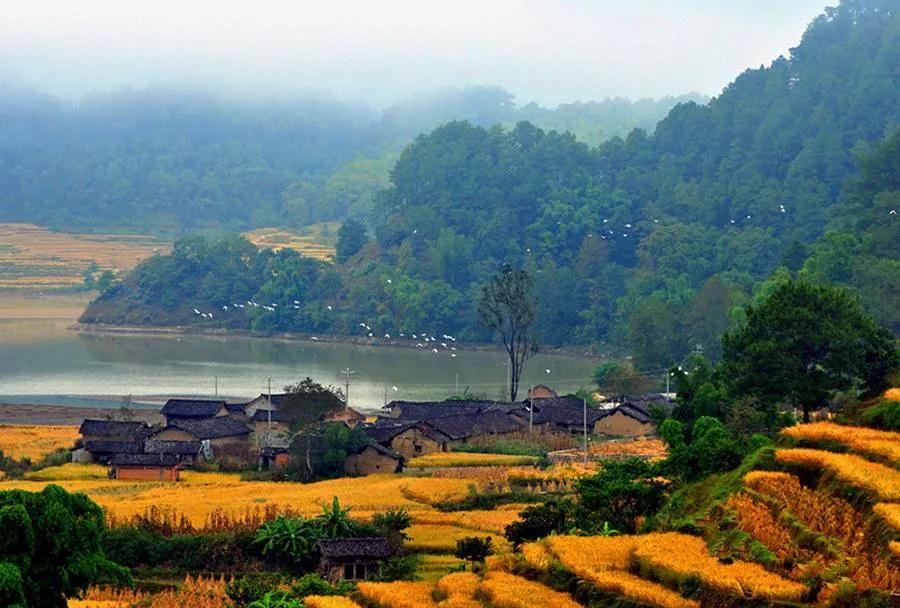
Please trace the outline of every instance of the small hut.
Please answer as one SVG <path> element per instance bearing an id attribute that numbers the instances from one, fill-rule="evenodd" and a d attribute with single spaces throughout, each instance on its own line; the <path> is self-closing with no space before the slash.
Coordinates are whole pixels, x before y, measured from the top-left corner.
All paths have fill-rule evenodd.
<path id="1" fill-rule="evenodd" d="M 393 554 L 390 544 L 385 538 L 377 537 L 373 538 L 349 538 L 327 539 L 318 541 L 317 546 L 321 556 L 319 567 L 319 573 L 325 578 L 332 582 L 337 582 L 341 580 L 365 580 L 377 575 L 382 563 Z"/>

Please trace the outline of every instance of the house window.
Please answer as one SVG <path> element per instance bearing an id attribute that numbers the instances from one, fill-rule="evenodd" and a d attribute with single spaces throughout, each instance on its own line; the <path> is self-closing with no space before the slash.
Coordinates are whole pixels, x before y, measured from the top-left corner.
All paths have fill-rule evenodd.
<path id="1" fill-rule="evenodd" d="M 355 564 L 349 563 L 351 564 L 344 564 L 344 571 L 343 578 L 346 580 L 355 580 Z"/>
<path id="2" fill-rule="evenodd" d="M 423 452 L 423 448 L 422 445 L 418 444 L 415 444 L 414 446 L 414 450 L 415 454 L 420 454 Z"/>

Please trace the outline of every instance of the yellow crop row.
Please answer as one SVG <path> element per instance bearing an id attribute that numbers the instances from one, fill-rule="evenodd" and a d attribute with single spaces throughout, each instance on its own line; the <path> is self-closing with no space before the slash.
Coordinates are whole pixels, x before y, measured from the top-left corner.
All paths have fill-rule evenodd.
<path id="1" fill-rule="evenodd" d="M 347 598 L 342 596 L 307 596 L 304 600 L 304 606 L 307 608 L 360 608 L 358 604 Z"/>
<path id="2" fill-rule="evenodd" d="M 884 398 L 888 400 L 896 401 L 900 401 L 900 387 L 896 387 L 887 390 L 884 394 Z"/>
<path id="3" fill-rule="evenodd" d="M 448 597 L 453 596 L 460 596 L 470 598 L 474 598 L 480 584 L 479 576 L 471 572 L 457 572 L 446 575 L 439 580 L 436 585 L 437 590 Z"/>
<path id="4" fill-rule="evenodd" d="M 783 560 L 793 551 L 793 544 L 790 532 L 778 522 L 770 509 L 764 505 L 760 504 L 743 492 L 732 495 L 726 504 L 736 515 L 739 528 L 748 533 Z"/>
<path id="5" fill-rule="evenodd" d="M 811 449 L 787 449 L 776 451 L 776 457 L 779 461 L 814 468 L 824 468 L 832 472 L 839 478 L 853 485 L 859 486 L 872 492 L 881 499 L 891 501 L 900 501 L 900 471 L 887 466 L 872 462 L 855 454 L 841 454 Z"/>
<path id="6" fill-rule="evenodd" d="M 26 473 L 24 478 L 34 481 L 66 481 L 89 480 L 99 480 L 108 479 L 108 468 L 102 465 L 90 464 L 69 463 L 61 465 L 50 467 Z"/>
<path id="7" fill-rule="evenodd" d="M 78 427 L 72 426 L 38 426 L 0 425 L 0 450 L 5 455 L 15 459 L 30 458 L 33 462 L 58 449 L 72 448 L 78 436 Z"/>
<path id="8" fill-rule="evenodd" d="M 472 511 L 444 512 L 437 511 L 431 512 L 424 512 L 415 516 L 414 524 L 447 525 L 456 526 L 473 530 L 503 534 L 506 527 L 520 519 L 519 512 L 515 510 L 474 510 Z"/>
<path id="9" fill-rule="evenodd" d="M 362 582 L 358 583 L 358 591 L 366 600 L 375 604 L 381 608 L 437 608 L 437 604 L 432 597 L 433 586 L 428 582 L 411 582 L 399 581 L 390 583 Z"/>
<path id="10" fill-rule="evenodd" d="M 799 600 L 806 588 L 802 585 L 771 573 L 758 564 L 738 561 L 731 564 L 723 564 L 709 554 L 703 539 L 678 533 L 658 533 L 640 536 L 632 555 L 638 560 L 682 577 L 696 576 L 710 587 L 742 597 L 750 596 L 772 600 L 795 601 Z"/>
<path id="11" fill-rule="evenodd" d="M 414 458 L 408 463 L 408 467 L 459 467 L 482 466 L 517 466 L 534 464 L 538 458 L 533 456 L 484 453 L 454 452 L 437 452 Z"/>
<path id="12" fill-rule="evenodd" d="M 457 541 L 467 537 L 475 536 L 492 538 L 493 548 L 498 549 L 504 549 L 508 547 L 507 541 L 501 536 L 488 533 L 483 533 L 455 526 L 419 524 L 414 524 L 406 530 L 409 537 L 406 546 L 410 551 L 426 553 L 452 553 L 456 548 Z"/>
<path id="13" fill-rule="evenodd" d="M 897 530 L 900 530 L 900 503 L 877 503 L 874 507 L 874 512 L 881 517 Z"/>
<path id="14" fill-rule="evenodd" d="M 489 600 L 492 608 L 531 608 L 537 606 L 544 606 L 556 608 L 582 608 L 569 595 L 551 589 L 543 585 L 524 578 L 503 572 L 494 571 L 486 574 L 481 586 L 482 590 Z"/>
<path id="15" fill-rule="evenodd" d="M 900 558 L 900 541 L 889 541 L 889 547 L 890 551 L 898 558 Z"/>
<path id="16" fill-rule="evenodd" d="M 365 482 L 350 477 L 308 484 L 267 482 L 244 482 L 234 476 L 222 475 L 222 481 L 204 480 L 200 482 L 183 481 L 176 483 L 140 482 L 99 479 L 59 480 L 52 482 L 72 492 L 84 492 L 117 519 L 125 520 L 147 512 L 152 507 L 176 511 L 186 516 L 194 526 L 201 527 L 214 513 L 239 515 L 259 506 L 290 506 L 294 512 L 314 516 L 337 495 L 343 506 L 352 507 L 351 515 L 356 518 L 364 518 L 376 512 L 391 508 L 406 508 L 413 514 L 435 510 L 431 505 L 450 500 L 461 500 L 468 495 L 470 482 L 463 479 L 410 478 L 398 475 L 375 475 L 366 477 Z M 0 490 L 17 489 L 40 491 L 48 482 L 24 481 L 0 481 Z M 65 471 L 84 465 L 67 465 Z"/>
<path id="17" fill-rule="evenodd" d="M 699 608 L 699 603 L 682 597 L 677 593 L 659 584 L 641 578 L 626 571 L 614 570 L 598 570 L 586 579 L 602 590 L 619 595 L 625 598 L 661 608 Z"/>
<path id="18" fill-rule="evenodd" d="M 863 427 L 846 426 L 828 422 L 818 422 L 810 424 L 803 424 L 783 429 L 782 434 L 796 439 L 814 441 L 833 441 L 843 444 L 857 452 L 886 458 L 895 463 L 900 463 L 900 433 L 879 430 Z"/>

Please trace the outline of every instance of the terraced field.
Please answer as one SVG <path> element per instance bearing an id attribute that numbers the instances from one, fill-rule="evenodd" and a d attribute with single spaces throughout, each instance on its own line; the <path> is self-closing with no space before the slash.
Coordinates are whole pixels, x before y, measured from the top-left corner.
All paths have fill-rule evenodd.
<path id="1" fill-rule="evenodd" d="M 298 232 L 292 232 L 276 228 L 261 228 L 244 233 L 245 237 L 258 247 L 276 250 L 285 249 L 293 249 L 305 256 L 327 261 L 332 259 L 335 253 L 334 246 L 336 242 L 337 232 L 340 226 L 339 222 L 326 222 L 301 228 Z"/>

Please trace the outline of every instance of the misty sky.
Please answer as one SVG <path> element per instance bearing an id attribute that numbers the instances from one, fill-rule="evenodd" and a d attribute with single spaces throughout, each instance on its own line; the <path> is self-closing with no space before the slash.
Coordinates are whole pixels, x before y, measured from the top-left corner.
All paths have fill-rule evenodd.
<path id="1" fill-rule="evenodd" d="M 382 106 L 419 91 L 446 85 L 497 84 L 516 94 L 518 103 L 534 100 L 544 105 L 614 96 L 653 97 L 695 91 L 714 96 L 743 69 L 767 63 L 797 44 L 807 24 L 834 0 L 496 0 L 334 0 L 277 2 L 270 0 L 25 0 L 4 2 L 0 22 L 0 77 L 73 99 L 88 92 L 160 84 L 224 88 L 261 96 L 317 92 Z"/>

